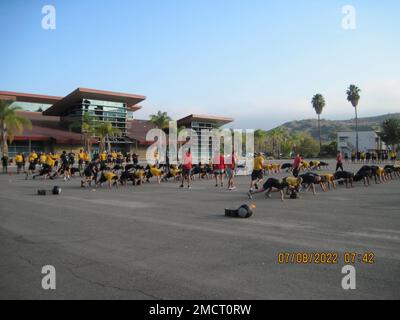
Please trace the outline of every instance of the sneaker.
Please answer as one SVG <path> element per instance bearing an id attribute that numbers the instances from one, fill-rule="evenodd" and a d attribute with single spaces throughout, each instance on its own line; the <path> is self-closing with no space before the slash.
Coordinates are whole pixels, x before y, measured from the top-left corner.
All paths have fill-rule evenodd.
<path id="1" fill-rule="evenodd" d="M 188 186 L 188 189 L 192 189 L 192 187 L 190 186 Z"/>
<path id="2" fill-rule="evenodd" d="M 271 194 L 269 193 L 267 193 L 265 194 L 267 198 L 271 198 Z"/>
<path id="3" fill-rule="evenodd" d="M 231 187 L 230 190 L 233 191 L 237 189 L 236 187 Z"/>
<path id="4" fill-rule="evenodd" d="M 184 185 L 181 185 L 180 188 L 184 188 Z"/>
<path id="5" fill-rule="evenodd" d="M 248 191 L 247 195 L 250 200 L 253 200 L 253 197 L 250 191 L 249 193 Z"/>

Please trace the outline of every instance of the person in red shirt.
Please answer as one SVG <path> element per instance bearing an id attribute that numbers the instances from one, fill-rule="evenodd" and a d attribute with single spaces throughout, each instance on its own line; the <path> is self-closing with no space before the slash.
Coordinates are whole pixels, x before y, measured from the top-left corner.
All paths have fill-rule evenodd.
<path id="1" fill-rule="evenodd" d="M 293 167 L 293 175 L 294 177 L 298 177 L 300 170 L 301 165 L 303 161 L 301 155 L 299 154 L 297 154 L 294 160 Z"/>
<path id="2" fill-rule="evenodd" d="M 184 188 L 184 183 L 186 179 L 188 183 L 188 189 L 191 189 L 190 182 L 191 178 L 191 174 L 193 165 L 193 160 L 190 148 L 185 154 L 184 157 L 182 167 L 182 183 L 180 187 L 180 188 Z"/>
<path id="3" fill-rule="evenodd" d="M 216 183 L 216 187 L 218 187 L 220 180 L 220 184 L 222 188 L 224 185 L 223 183 L 225 171 L 225 162 L 224 155 L 220 154 L 219 156 L 217 155 L 215 156 L 213 166 L 215 179 Z"/>
<path id="4" fill-rule="evenodd" d="M 336 172 L 340 169 L 342 170 L 340 171 L 344 171 L 343 164 L 343 156 L 341 152 L 339 150 L 337 158 Z"/>

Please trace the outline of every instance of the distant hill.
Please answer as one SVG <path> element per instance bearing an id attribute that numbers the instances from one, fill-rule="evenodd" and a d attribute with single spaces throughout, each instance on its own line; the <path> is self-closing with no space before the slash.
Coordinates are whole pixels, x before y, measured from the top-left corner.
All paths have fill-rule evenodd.
<path id="1" fill-rule="evenodd" d="M 355 130 L 355 120 L 327 120 L 321 119 L 321 127 L 322 139 L 325 141 L 331 141 L 336 139 L 336 133 L 339 131 L 351 131 Z M 317 139 L 318 137 L 318 123 L 317 119 L 308 119 L 306 120 L 294 121 L 283 124 L 278 128 L 284 128 L 291 134 L 304 132 L 308 133 L 312 136 Z M 389 114 L 378 116 L 363 118 L 359 118 L 359 130 L 362 131 L 375 130 L 379 130 L 382 122 L 390 118 L 400 118 L 400 113 L 392 113 L 394 114 Z"/>

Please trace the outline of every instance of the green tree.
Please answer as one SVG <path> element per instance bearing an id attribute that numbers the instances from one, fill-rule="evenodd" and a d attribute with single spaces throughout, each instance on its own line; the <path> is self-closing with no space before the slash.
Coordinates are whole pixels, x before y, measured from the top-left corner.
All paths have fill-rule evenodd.
<path id="1" fill-rule="evenodd" d="M 17 106 L 12 106 L 13 101 L 0 100 L 0 137 L 1 151 L 3 155 L 8 156 L 8 143 L 12 143 L 15 135 L 23 132 L 24 128 L 31 128 L 32 125 L 30 120 L 22 116 L 18 115 L 18 111 L 23 109 Z"/>
<path id="2" fill-rule="evenodd" d="M 337 153 L 338 148 L 337 141 L 332 141 L 331 143 L 322 145 L 322 149 L 321 150 L 320 155 L 327 157 L 334 157 L 338 154 Z"/>
<path id="3" fill-rule="evenodd" d="M 270 138 L 272 146 L 272 152 L 273 156 L 279 158 L 281 153 L 281 148 L 282 144 L 287 136 L 287 132 L 284 128 L 280 127 L 278 127 L 268 132 L 268 137 Z"/>
<path id="4" fill-rule="evenodd" d="M 120 130 L 113 127 L 111 123 L 107 122 L 103 122 L 95 126 L 95 135 L 99 138 L 100 144 L 100 152 L 102 152 L 106 150 L 107 147 L 109 153 L 111 150 L 110 145 L 106 146 L 108 138 L 119 136 L 122 132 Z"/>
<path id="5" fill-rule="evenodd" d="M 312 99 L 312 105 L 314 109 L 317 114 L 318 118 L 318 125 L 319 139 L 320 149 L 322 149 L 321 129 L 321 126 L 320 117 L 326 104 L 323 95 L 319 94 L 316 94 Z"/>
<path id="6" fill-rule="evenodd" d="M 385 145 L 392 146 L 393 151 L 396 151 L 398 146 L 400 143 L 400 119 L 398 119 L 392 118 L 394 119 L 389 119 L 383 122 L 382 125 L 382 130 L 380 134 L 381 140 L 387 144 Z"/>
<path id="7" fill-rule="evenodd" d="M 297 150 L 297 146 L 300 144 L 300 140 L 298 135 L 297 134 L 293 134 L 291 135 L 287 135 L 284 139 L 283 143 L 282 144 L 282 154 L 287 157 L 293 156 L 294 152 L 295 154 Z"/>
<path id="8" fill-rule="evenodd" d="M 347 100 L 351 103 L 355 110 L 356 131 L 356 151 L 359 152 L 359 143 L 358 124 L 358 113 L 357 109 L 359 102 L 361 89 L 354 85 L 350 85 L 346 92 L 347 96 Z"/>
<path id="9" fill-rule="evenodd" d="M 256 129 L 254 133 L 254 137 L 255 151 L 257 152 L 266 151 L 264 150 L 267 137 L 267 135 L 265 131 L 260 129 Z"/>
<path id="10" fill-rule="evenodd" d="M 150 115 L 150 122 L 152 123 L 158 128 L 162 130 L 164 130 L 168 128 L 169 127 L 169 123 L 172 119 L 168 115 L 166 112 L 158 111 L 157 114 Z"/>
<path id="11" fill-rule="evenodd" d="M 319 153 L 320 149 L 318 143 L 312 136 L 307 133 L 301 133 L 296 135 L 297 144 L 296 145 L 296 152 L 301 154 L 306 158 L 311 158 L 316 157 Z"/>
<path id="12" fill-rule="evenodd" d="M 83 136 L 84 147 L 87 152 L 91 153 L 92 143 L 93 140 L 96 134 L 96 124 L 94 120 L 94 118 L 89 112 L 85 112 L 82 117 L 82 121 L 78 121 L 73 123 L 70 127 L 71 130 L 81 133 Z"/>

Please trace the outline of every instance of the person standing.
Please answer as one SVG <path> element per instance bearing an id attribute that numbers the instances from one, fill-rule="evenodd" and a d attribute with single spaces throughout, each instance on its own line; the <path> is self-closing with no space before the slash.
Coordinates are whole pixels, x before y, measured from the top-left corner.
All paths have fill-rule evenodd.
<path id="1" fill-rule="evenodd" d="M 216 184 L 215 187 L 219 187 L 218 186 L 219 181 L 222 188 L 224 185 L 223 183 L 225 171 L 225 161 L 224 156 L 223 154 L 217 155 L 219 154 L 216 154 L 214 164 L 213 162 L 215 180 Z"/>
<path id="2" fill-rule="evenodd" d="M 191 189 L 190 183 L 191 177 L 191 173 L 193 165 L 193 161 L 191 151 L 190 149 L 185 153 L 182 166 L 182 183 L 180 187 L 180 188 L 184 188 L 184 183 L 187 178 L 188 184 L 188 189 Z"/>
<path id="3" fill-rule="evenodd" d="M 339 150 L 337 157 L 336 172 L 340 169 L 342 170 L 340 171 L 344 171 L 343 164 L 343 156 L 341 152 Z"/>
<path id="4" fill-rule="evenodd" d="M 233 151 L 232 154 L 230 158 L 230 161 L 227 161 L 226 166 L 226 172 L 228 179 L 228 190 L 232 191 L 237 189 L 236 188 L 234 179 L 235 177 L 236 163 L 237 157 L 236 159 L 236 155 Z"/>
<path id="5" fill-rule="evenodd" d="M 1 159 L 2 163 L 3 170 L 3 174 L 7 174 L 8 172 L 8 161 L 9 161 L 7 156 L 5 155 L 3 155 Z"/>
<path id="6" fill-rule="evenodd" d="M 38 161 L 38 157 L 35 151 L 32 151 L 30 155 L 29 156 L 28 160 L 29 164 L 28 170 L 26 173 L 25 179 L 26 181 L 31 173 L 32 175 L 35 173 L 37 161 Z"/>
<path id="7" fill-rule="evenodd" d="M 135 154 L 137 153 L 133 154 L 132 159 L 134 165 L 137 166 L 139 162 L 139 159 L 137 154 Z"/>
<path id="8" fill-rule="evenodd" d="M 78 168 L 80 176 L 82 177 L 83 173 L 85 158 L 85 154 L 83 150 L 82 149 L 79 151 L 78 158 Z"/>
<path id="9" fill-rule="evenodd" d="M 20 174 L 21 172 L 21 170 L 23 166 L 23 159 L 24 161 L 22 154 L 20 153 L 18 153 L 15 158 L 15 160 L 17 167 L 17 174 Z"/>
<path id="10" fill-rule="evenodd" d="M 293 167 L 293 176 L 297 178 L 299 174 L 301 166 L 303 162 L 302 158 L 300 154 L 297 154 L 294 160 Z"/>

